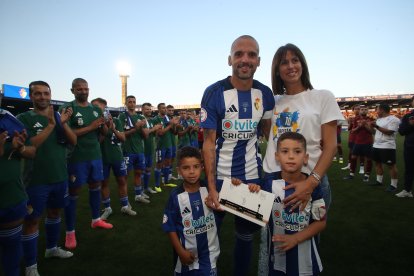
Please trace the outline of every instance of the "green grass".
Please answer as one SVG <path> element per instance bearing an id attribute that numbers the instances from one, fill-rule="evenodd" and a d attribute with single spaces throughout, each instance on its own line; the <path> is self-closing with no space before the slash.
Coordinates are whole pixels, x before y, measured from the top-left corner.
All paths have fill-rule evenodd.
<path id="1" fill-rule="evenodd" d="M 354 180 L 347 182 L 341 179 L 347 173 L 339 169 L 345 165 L 334 162 L 329 172 L 333 201 L 329 214 L 327 229 L 322 233 L 320 253 L 324 267 L 323 275 L 413 275 L 414 223 L 414 199 L 400 199 L 384 191 L 385 187 L 368 187 L 358 174 Z M 112 180 L 112 207 L 114 212 L 108 220 L 115 225 L 113 230 L 91 229 L 87 190 L 84 186 L 78 205 L 76 230 L 78 242 L 73 258 L 65 260 L 45 260 L 43 256 L 44 252 L 44 229 L 42 225 L 40 232 L 38 269 L 41 275 L 172 275 L 172 248 L 166 235 L 161 230 L 163 210 L 171 188 L 164 188 L 163 193 L 151 196 L 151 204 L 145 205 L 133 202 L 133 190 L 130 186 L 130 198 L 133 208 L 139 213 L 133 218 L 121 214 L 115 184 Z M 218 269 L 220 275 L 231 275 L 232 253 L 234 243 L 233 226 L 233 216 L 227 214 L 221 234 L 221 254 L 219 258 Z M 400 174 L 399 188 L 403 183 L 402 138 L 398 137 L 398 166 Z M 253 260 L 249 275 L 256 275 L 258 243 L 256 238 Z M 347 157 L 347 133 L 343 133 L 344 153 Z M 384 183 L 389 184 L 389 177 L 386 169 Z M 62 226 L 61 246 L 64 242 L 64 230 Z M 371 173 L 371 181 L 375 180 L 375 174 Z"/>

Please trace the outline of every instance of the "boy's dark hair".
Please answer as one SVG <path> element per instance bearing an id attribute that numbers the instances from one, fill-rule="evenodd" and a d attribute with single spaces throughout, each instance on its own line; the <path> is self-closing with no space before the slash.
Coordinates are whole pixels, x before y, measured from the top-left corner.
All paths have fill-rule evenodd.
<path id="1" fill-rule="evenodd" d="M 296 141 L 302 144 L 304 148 L 305 152 L 307 147 L 305 137 L 301 134 L 297 132 L 284 132 L 278 139 L 277 144 L 277 148 L 279 148 L 281 142 L 288 139 Z"/>
<path id="2" fill-rule="evenodd" d="M 391 112 L 390 111 L 390 106 L 388 104 L 382 103 L 377 107 L 387 113 Z"/>
<path id="3" fill-rule="evenodd" d="M 202 160 L 201 154 L 199 150 L 194 147 L 189 146 L 185 146 L 178 150 L 177 155 L 177 163 L 179 167 L 181 162 L 184 158 L 188 158 L 193 157 L 197 159 L 201 162 Z"/>
<path id="4" fill-rule="evenodd" d="M 91 103 L 96 102 L 98 102 L 105 105 L 106 106 L 107 105 L 107 101 L 105 99 L 101 98 L 98 97 L 98 98 L 92 100 Z"/>
<path id="5" fill-rule="evenodd" d="M 43 81 L 39 80 L 40 81 L 34 81 L 29 84 L 29 96 L 31 95 L 33 91 L 32 90 L 32 86 L 36 85 L 40 85 L 48 87 L 50 91 L 50 87 L 49 84 Z"/>

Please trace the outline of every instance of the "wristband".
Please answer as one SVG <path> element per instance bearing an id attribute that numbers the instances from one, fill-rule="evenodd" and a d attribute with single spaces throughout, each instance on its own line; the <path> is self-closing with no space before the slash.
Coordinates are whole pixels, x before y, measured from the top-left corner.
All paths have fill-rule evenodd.
<path id="1" fill-rule="evenodd" d="M 321 181 L 321 176 L 320 175 L 313 171 L 310 173 L 310 176 L 314 177 L 318 182 L 318 185 Z"/>

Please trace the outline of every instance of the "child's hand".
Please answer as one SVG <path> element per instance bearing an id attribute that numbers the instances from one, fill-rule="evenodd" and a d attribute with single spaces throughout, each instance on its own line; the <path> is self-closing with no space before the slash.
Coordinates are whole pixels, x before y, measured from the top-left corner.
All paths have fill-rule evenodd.
<path id="1" fill-rule="evenodd" d="M 248 187 L 250 192 L 254 193 L 258 193 L 261 189 L 261 187 L 259 185 L 255 184 L 251 183 L 253 184 L 249 184 Z"/>
<path id="2" fill-rule="evenodd" d="M 231 181 L 233 185 L 237 186 L 241 184 L 243 182 L 239 179 L 235 178 L 231 178 Z"/>
<path id="3" fill-rule="evenodd" d="M 276 243 L 277 244 L 277 248 L 283 250 L 283 251 L 287 251 L 291 249 L 297 245 L 298 244 L 298 240 L 296 239 L 295 235 L 283 235 L 277 234 L 273 236 L 272 237 L 272 242 Z"/>
<path id="4" fill-rule="evenodd" d="M 180 260 L 182 264 L 187 266 L 191 265 L 194 261 L 196 257 L 195 256 L 192 252 L 186 249 L 179 254 L 179 256 Z"/>

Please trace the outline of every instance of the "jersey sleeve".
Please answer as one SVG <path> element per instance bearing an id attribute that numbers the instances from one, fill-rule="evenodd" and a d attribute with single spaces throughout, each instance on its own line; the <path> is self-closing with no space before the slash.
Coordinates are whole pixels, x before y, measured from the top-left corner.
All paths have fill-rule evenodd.
<path id="1" fill-rule="evenodd" d="M 391 130 L 395 132 L 397 132 L 400 124 L 400 120 L 397 118 L 395 116 L 389 125 L 389 130 Z"/>
<path id="2" fill-rule="evenodd" d="M 219 118 L 218 109 L 219 109 L 219 105 L 221 101 L 219 97 L 218 89 L 217 86 L 214 90 L 214 86 L 206 89 L 202 98 L 201 105 L 200 123 L 202 128 L 209 129 L 217 129 L 217 122 Z"/>
<path id="3" fill-rule="evenodd" d="M 175 232 L 177 231 L 176 224 L 177 213 L 177 209 L 174 198 L 174 193 L 171 193 L 164 212 L 162 226 L 163 231 L 167 233 L 170 232 Z"/>
<path id="4" fill-rule="evenodd" d="M 272 92 L 269 87 L 263 86 L 265 87 L 263 91 L 263 104 L 264 112 L 262 120 L 263 119 L 269 119 L 272 117 L 274 106 L 275 108 L 275 98 Z"/>
<path id="5" fill-rule="evenodd" d="M 320 100 L 321 120 L 321 124 L 323 124 L 336 120 L 336 121 L 340 120 L 344 120 L 344 118 L 342 114 L 334 96 L 332 92 L 325 90 L 321 90 L 316 93 L 320 93 Z"/>
<path id="6" fill-rule="evenodd" d="M 311 198 L 312 196 L 311 215 L 313 220 L 318 221 L 325 220 L 327 212 L 325 202 L 322 196 L 322 191 L 320 187 L 321 186 L 317 186 L 313 192 Z"/>

